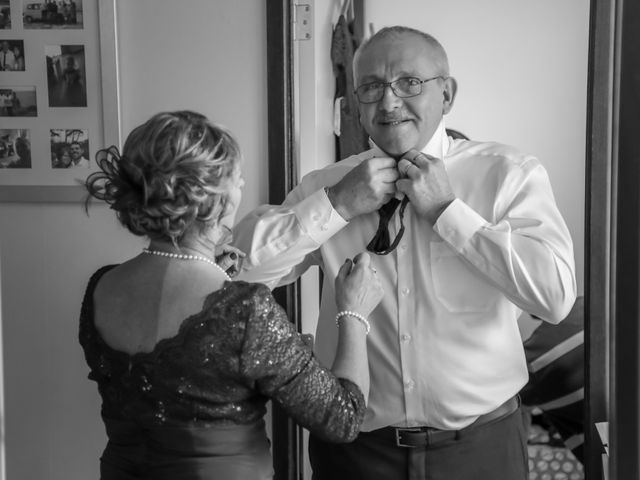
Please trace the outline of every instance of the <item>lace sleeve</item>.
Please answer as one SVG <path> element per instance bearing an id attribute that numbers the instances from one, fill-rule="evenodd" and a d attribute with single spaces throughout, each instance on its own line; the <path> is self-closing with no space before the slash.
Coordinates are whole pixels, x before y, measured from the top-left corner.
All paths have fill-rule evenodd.
<path id="1" fill-rule="evenodd" d="M 366 407 L 364 397 L 358 386 L 349 380 L 335 377 L 332 372 L 320 365 L 309 347 L 288 319 L 285 312 L 277 303 L 266 286 L 260 285 L 254 289 L 253 298 L 247 312 L 247 323 L 241 356 L 241 371 L 246 378 L 255 383 L 256 389 L 282 406 L 287 413 L 302 426 L 328 441 L 337 442 L 350 442 L 357 436 L 364 417 Z"/>

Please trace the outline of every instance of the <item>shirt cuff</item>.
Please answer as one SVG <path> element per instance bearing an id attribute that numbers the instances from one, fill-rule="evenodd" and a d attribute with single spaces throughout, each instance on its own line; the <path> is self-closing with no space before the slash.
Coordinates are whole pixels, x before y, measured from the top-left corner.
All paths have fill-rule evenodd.
<path id="1" fill-rule="evenodd" d="M 318 244 L 322 244 L 340 230 L 346 226 L 348 222 L 342 218 L 338 212 L 333 207 L 324 189 L 320 189 L 293 207 L 293 210 L 302 228 L 309 236 L 314 241 Z"/>
<path id="2" fill-rule="evenodd" d="M 462 251 L 470 239 L 477 231 L 488 223 L 486 220 L 461 200 L 455 199 L 444 211 L 437 220 L 434 226 L 434 230 L 446 241 L 458 251 Z"/>

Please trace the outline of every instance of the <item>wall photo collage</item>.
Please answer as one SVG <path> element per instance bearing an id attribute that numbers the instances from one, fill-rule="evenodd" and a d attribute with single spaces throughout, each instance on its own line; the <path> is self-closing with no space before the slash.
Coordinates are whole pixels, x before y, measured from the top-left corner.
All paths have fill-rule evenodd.
<path id="1" fill-rule="evenodd" d="M 103 112 L 101 75 L 100 38 L 98 15 L 98 0 L 0 0 L 0 186 L 63 186 L 78 185 L 95 167 L 95 162 L 90 161 L 96 149 L 103 148 Z"/>

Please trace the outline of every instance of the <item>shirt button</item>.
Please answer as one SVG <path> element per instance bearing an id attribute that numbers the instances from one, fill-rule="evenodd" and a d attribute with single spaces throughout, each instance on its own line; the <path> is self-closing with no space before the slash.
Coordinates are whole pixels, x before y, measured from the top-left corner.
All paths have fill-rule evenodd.
<path id="1" fill-rule="evenodd" d="M 328 230 L 329 226 L 328 228 L 328 225 L 324 224 L 321 226 L 321 230 L 324 231 Z"/>
<path id="2" fill-rule="evenodd" d="M 407 246 L 406 244 L 402 244 L 400 247 L 400 248 L 402 251 L 406 251 L 407 250 Z"/>
<path id="3" fill-rule="evenodd" d="M 404 334 L 401 336 L 401 340 L 406 343 L 410 342 L 412 338 L 410 334 Z"/>
<path id="4" fill-rule="evenodd" d="M 405 385 L 407 390 L 412 390 L 415 386 L 415 382 L 412 380 L 410 379 L 405 381 Z"/>
<path id="5" fill-rule="evenodd" d="M 402 294 L 405 296 L 409 294 L 410 293 L 410 289 L 408 287 L 404 287 L 402 290 Z"/>

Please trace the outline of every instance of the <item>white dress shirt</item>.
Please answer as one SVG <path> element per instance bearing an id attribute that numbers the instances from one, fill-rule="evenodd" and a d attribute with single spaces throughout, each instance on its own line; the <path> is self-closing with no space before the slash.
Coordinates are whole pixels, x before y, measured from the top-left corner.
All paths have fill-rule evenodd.
<path id="1" fill-rule="evenodd" d="M 442 158 L 456 197 L 432 227 L 408 205 L 404 215 L 405 234 L 397 249 L 386 256 L 371 255 L 385 291 L 383 300 L 370 317 L 371 328 L 368 345 L 371 385 L 363 432 L 387 426 L 429 426 L 444 429 L 460 429 L 502 404 L 519 391 L 529 378 L 516 319 L 523 310 L 555 324 L 567 315 L 577 296 L 572 241 L 564 221 L 556 206 L 546 171 L 537 159 L 504 145 L 447 138 L 443 121 L 423 152 Z M 346 222 L 332 207 L 322 187 L 335 184 L 368 154 L 353 156 L 307 175 L 280 206 L 261 206 L 242 220 L 235 229 L 236 245 L 247 253 L 239 279 L 266 283 L 272 288 L 295 280 L 311 265 L 318 264 L 325 275 L 315 346 L 317 355 L 326 366 L 331 366 L 337 343 L 334 280 L 342 263 L 365 249 L 378 227 L 377 211 Z M 389 224 L 392 240 L 400 226 L 398 213 Z"/>
<path id="2" fill-rule="evenodd" d="M 89 168 L 90 166 L 90 161 L 84 157 L 80 157 L 80 158 L 77 162 L 73 161 L 71 163 L 68 168 Z"/>

